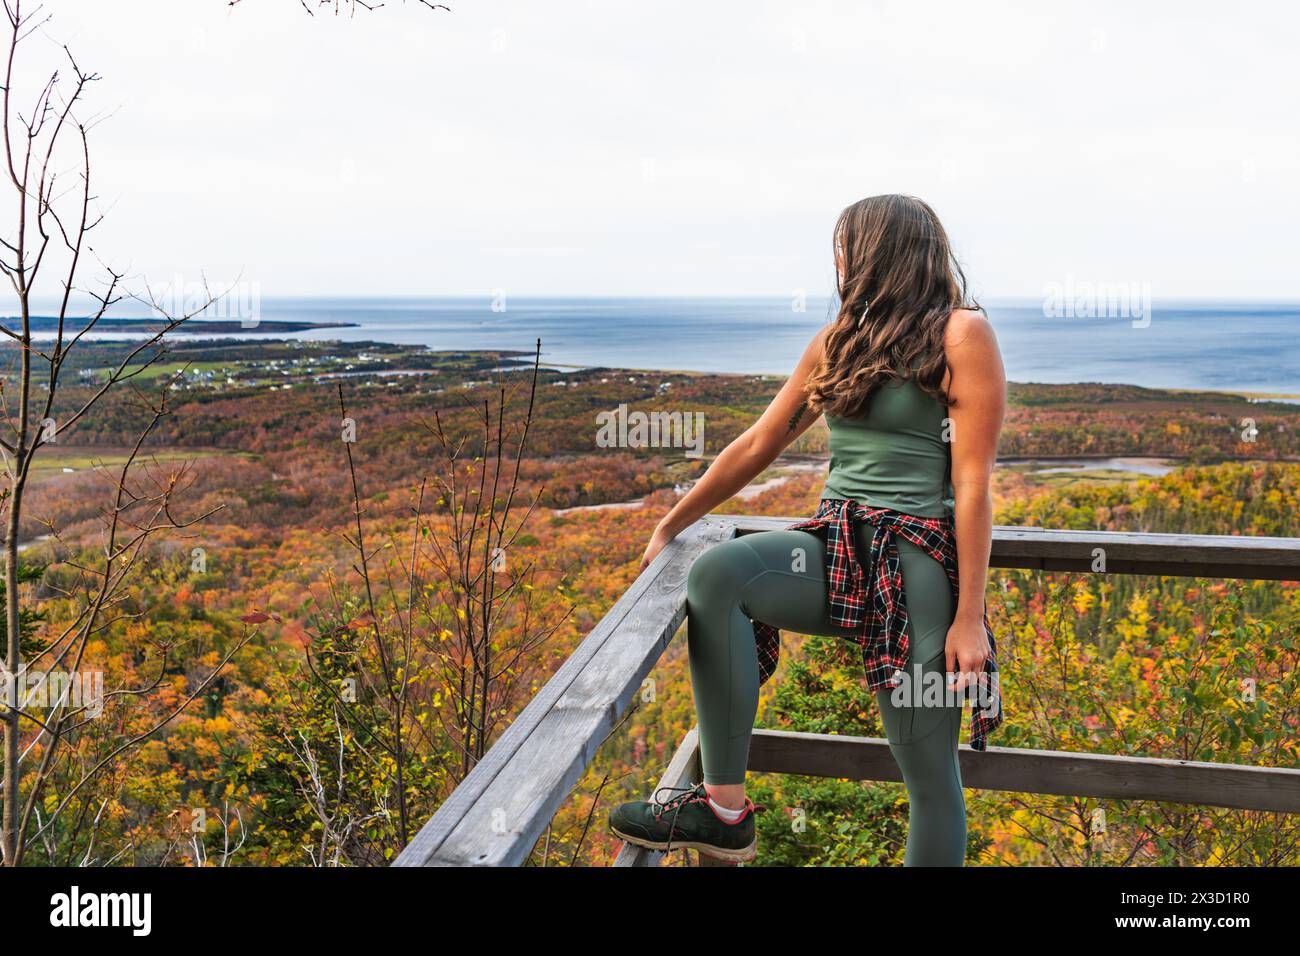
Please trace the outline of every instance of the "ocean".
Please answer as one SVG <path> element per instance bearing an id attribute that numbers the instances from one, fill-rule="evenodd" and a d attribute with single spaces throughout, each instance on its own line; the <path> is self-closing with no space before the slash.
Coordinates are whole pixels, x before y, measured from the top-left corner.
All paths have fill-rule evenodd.
<path id="1" fill-rule="evenodd" d="M 560 365 L 602 366 L 740 373 L 788 374 L 817 327 L 830 317 L 830 301 L 810 298 L 801 312 L 789 298 L 509 298 L 502 302 L 484 298 L 332 298 L 262 299 L 259 312 L 262 320 L 307 320 L 358 323 L 355 328 L 313 330 L 290 334 L 287 338 L 363 340 L 425 345 L 434 349 L 512 349 L 530 352 L 540 336 L 544 362 Z M 1126 383 L 1152 387 L 1243 391 L 1300 396 L 1300 302 L 1153 302 L 1142 318 L 1046 317 L 1043 300 L 988 300 L 983 303 L 998 335 L 1011 381 L 1051 383 L 1082 382 Z"/>

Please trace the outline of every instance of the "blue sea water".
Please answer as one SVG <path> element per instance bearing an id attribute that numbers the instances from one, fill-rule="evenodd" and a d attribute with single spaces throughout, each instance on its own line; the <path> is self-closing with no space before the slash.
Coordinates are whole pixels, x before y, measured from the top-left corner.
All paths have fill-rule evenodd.
<path id="1" fill-rule="evenodd" d="M 491 299 L 483 298 L 358 298 L 262 299 L 261 319 L 355 322 L 359 327 L 306 331 L 289 337 L 307 339 L 373 340 L 425 345 L 435 349 L 531 349 L 540 336 L 544 361 L 556 364 L 751 373 L 788 374 L 816 329 L 830 316 L 830 301 L 809 299 L 804 312 L 795 311 L 789 298 L 509 298 L 497 312 Z M 1128 318 L 1047 317 L 1041 300 L 990 300 L 983 303 L 997 332 L 1010 380 L 1022 382 L 1090 382 L 1129 383 L 1152 387 L 1214 389 L 1300 394 L 1300 302 L 1153 302 L 1145 328 Z"/>

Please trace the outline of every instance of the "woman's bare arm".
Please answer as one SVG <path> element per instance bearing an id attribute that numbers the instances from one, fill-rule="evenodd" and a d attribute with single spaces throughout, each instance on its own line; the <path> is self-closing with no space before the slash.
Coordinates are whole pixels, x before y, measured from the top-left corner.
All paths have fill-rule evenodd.
<path id="1" fill-rule="evenodd" d="M 1005 409 L 1006 381 L 1002 362 L 993 328 L 980 313 L 960 309 L 949 321 L 945 342 L 949 376 L 951 454 L 960 591 L 955 619 L 947 638 L 947 671 L 957 674 L 956 689 L 964 688 L 982 671 L 989 649 L 983 625 L 984 601 L 991 544 L 992 518 L 991 475 L 996 459 L 997 444 Z"/>
<path id="2" fill-rule="evenodd" d="M 645 568 L 666 544 L 686 528 L 740 491 L 777 458 L 781 452 L 807 430 L 818 418 L 806 410 L 804 384 L 822 356 L 824 328 L 813 338 L 792 374 L 759 419 L 748 429 L 729 444 L 712 462 L 706 472 L 660 522 L 642 559 L 641 568 Z"/>

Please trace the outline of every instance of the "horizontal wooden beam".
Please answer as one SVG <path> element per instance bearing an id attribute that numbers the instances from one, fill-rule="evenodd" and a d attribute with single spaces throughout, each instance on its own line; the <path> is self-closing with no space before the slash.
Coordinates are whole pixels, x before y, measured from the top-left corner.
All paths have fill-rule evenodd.
<path id="1" fill-rule="evenodd" d="M 1271 580 L 1300 580 L 1300 538 L 1051 530 L 1021 527 L 994 526 L 990 561 L 991 567 L 1083 572 L 1092 572 L 1099 556 L 1104 558 L 1105 573 L 1162 575 Z M 733 523 L 738 534 L 780 529 L 794 523 L 797 519 L 748 516 L 715 516 L 707 520 Z"/>
<path id="2" fill-rule="evenodd" d="M 958 750 L 964 787 L 968 788 L 1126 800 L 1142 800 L 1285 813 L 1300 813 L 1300 770 L 1112 755 L 991 747 L 981 754 L 964 745 Z M 749 771 L 863 780 L 901 781 L 901 775 L 884 739 L 756 730 L 750 745 Z"/>

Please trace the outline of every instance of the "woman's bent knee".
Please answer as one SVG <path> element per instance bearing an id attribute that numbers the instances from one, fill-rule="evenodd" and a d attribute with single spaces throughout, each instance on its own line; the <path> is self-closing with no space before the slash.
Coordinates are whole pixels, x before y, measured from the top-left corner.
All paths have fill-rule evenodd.
<path id="1" fill-rule="evenodd" d="M 738 601 L 747 583 L 761 570 L 752 551 L 742 543 L 734 540 L 720 543 L 697 558 L 690 568 L 687 585 L 688 604 L 699 606 L 722 604 L 730 605 Z"/>

